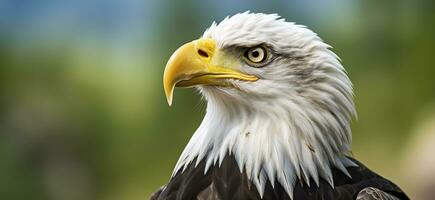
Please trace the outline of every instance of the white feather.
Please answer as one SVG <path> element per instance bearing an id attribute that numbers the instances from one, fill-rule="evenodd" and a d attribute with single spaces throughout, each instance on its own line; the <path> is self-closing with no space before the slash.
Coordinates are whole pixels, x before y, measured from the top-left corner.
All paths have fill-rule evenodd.
<path id="1" fill-rule="evenodd" d="M 245 171 L 248 177 L 255 185 L 262 197 L 267 180 L 274 186 L 276 180 L 283 187 L 291 198 L 297 180 L 304 180 L 308 185 L 311 178 L 318 186 L 320 179 L 326 180 L 333 188 L 332 166 L 349 176 L 346 167 L 356 165 L 344 156 L 350 152 L 351 140 L 350 122 L 356 114 L 353 101 L 352 85 L 339 59 L 315 33 L 303 26 L 285 21 L 275 14 L 257 14 L 246 12 L 226 18 L 218 24 L 214 22 L 203 34 L 203 38 L 212 38 L 217 41 L 219 50 L 224 51 L 227 46 L 252 46 L 267 43 L 279 56 L 273 62 L 262 68 L 254 68 L 242 63 L 235 67 L 240 71 L 258 76 L 260 79 L 254 83 L 232 80 L 233 88 L 224 88 L 209 86 L 198 87 L 207 101 L 207 110 L 204 119 L 184 150 L 176 165 L 173 175 L 196 159 L 196 164 L 203 160 L 206 161 L 205 173 L 213 165 L 221 164 L 224 157 L 230 154 L 234 155 L 241 173 Z M 309 77 L 301 77 L 300 72 L 307 72 Z"/>

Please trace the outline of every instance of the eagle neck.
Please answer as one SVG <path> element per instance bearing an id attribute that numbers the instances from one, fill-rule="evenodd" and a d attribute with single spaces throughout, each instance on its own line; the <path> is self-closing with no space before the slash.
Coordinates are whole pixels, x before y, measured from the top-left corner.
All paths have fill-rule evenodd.
<path id="1" fill-rule="evenodd" d="M 324 124 L 304 116 L 303 110 L 296 108 L 298 105 L 289 100 L 274 100 L 275 104 L 263 104 L 247 101 L 241 102 L 226 95 L 222 95 L 221 91 L 206 90 L 202 92 L 207 100 L 207 107 L 206 114 L 201 124 L 193 135 L 176 164 L 173 175 L 184 169 L 194 161 L 196 166 L 202 161 L 206 162 L 204 174 L 208 171 L 211 166 L 220 166 L 225 157 L 229 155 L 234 155 L 241 173 L 245 172 L 249 180 L 253 182 L 262 197 L 267 181 L 273 185 L 277 183 L 281 184 L 291 198 L 295 184 L 299 181 L 303 181 L 309 185 L 312 179 L 318 187 L 320 179 L 324 179 L 333 187 L 332 167 L 337 168 L 348 175 L 346 167 L 354 165 L 346 156 L 348 145 L 346 139 L 333 136 L 337 141 L 331 141 L 331 138 L 322 136 L 332 131 L 324 128 Z"/>

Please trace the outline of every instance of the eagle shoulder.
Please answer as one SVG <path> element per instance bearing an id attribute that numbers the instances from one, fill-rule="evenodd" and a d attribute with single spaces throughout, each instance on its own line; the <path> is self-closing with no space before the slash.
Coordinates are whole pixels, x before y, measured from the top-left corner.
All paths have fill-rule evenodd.
<path id="1" fill-rule="evenodd" d="M 211 166 L 209 170 L 205 173 L 205 162 L 201 160 L 197 166 L 194 161 L 188 165 L 184 171 L 180 171 L 175 174 L 166 185 L 157 190 L 150 198 L 152 200 L 180 200 L 185 199 L 208 200 L 238 199 L 265 200 L 291 200 L 282 186 L 275 180 L 274 186 L 268 181 L 262 197 L 257 190 L 256 187 L 252 187 L 252 183 L 248 178 L 245 171 L 241 172 L 233 155 L 228 155 L 224 159 L 220 166 L 218 165 Z M 309 200 L 325 199 L 346 200 L 350 199 L 365 200 L 408 200 L 407 195 L 396 185 L 390 181 L 375 173 L 353 158 L 349 158 L 358 166 L 348 167 L 347 169 L 351 177 L 337 169 L 333 168 L 334 186 L 329 185 L 327 181 L 321 179 L 318 186 L 314 184 L 308 185 L 301 181 L 296 182 L 293 195 L 294 200 L 302 199 Z"/>
<path id="2" fill-rule="evenodd" d="M 149 199 L 150 200 L 157 200 L 160 195 L 164 189 L 166 185 L 162 186 L 158 189 L 158 190 L 153 193 L 152 194 Z"/>
<path id="3" fill-rule="evenodd" d="M 365 188 L 358 193 L 356 200 L 399 200 L 398 198 L 387 193 L 379 189 L 372 187 L 368 187 L 366 188 Z"/>

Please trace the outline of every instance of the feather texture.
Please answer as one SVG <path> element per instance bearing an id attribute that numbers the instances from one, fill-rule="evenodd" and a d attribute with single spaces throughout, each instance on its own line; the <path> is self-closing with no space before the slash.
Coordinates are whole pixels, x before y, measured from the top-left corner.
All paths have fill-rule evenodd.
<path id="1" fill-rule="evenodd" d="M 259 191 L 252 181 L 247 176 L 246 172 L 242 173 L 238 172 L 238 166 L 234 156 L 226 155 L 221 166 L 212 166 L 204 176 L 202 173 L 205 167 L 204 160 L 197 166 L 190 164 L 184 172 L 178 172 L 165 187 L 158 190 L 151 198 L 153 200 L 183 200 L 188 199 L 211 200 L 258 200 L 262 199 L 267 200 L 329 200 L 374 199 L 408 200 L 408 198 L 399 187 L 373 172 L 357 161 L 351 158 L 347 158 L 359 166 L 348 167 L 347 170 L 353 178 L 350 178 L 340 170 L 332 167 L 332 176 L 335 184 L 331 186 L 326 180 L 320 180 L 318 185 L 307 186 L 303 181 L 297 180 L 293 189 L 292 197 L 288 195 L 286 186 L 277 181 L 273 187 L 270 182 L 266 182 L 262 187 L 263 191 Z"/>
<path id="2" fill-rule="evenodd" d="M 205 32 L 202 38 L 212 38 L 217 41 L 219 52 L 232 55 L 230 48 L 266 45 L 274 51 L 274 59 L 266 67 L 255 68 L 241 62 L 233 68 L 262 78 L 254 83 L 231 80 L 232 87 L 197 86 L 207 101 L 206 115 L 184 150 L 172 174 L 184 168 L 195 159 L 197 164 L 205 159 L 205 173 L 212 166 L 220 165 L 227 154 L 234 155 L 240 171 L 246 173 L 248 179 L 252 181 L 261 195 L 267 182 L 278 182 L 291 197 L 297 180 L 303 179 L 309 186 L 313 182 L 318 187 L 321 179 L 334 186 L 331 169 L 335 167 L 347 174 L 346 168 L 353 163 L 342 162 L 350 151 L 351 139 L 350 122 L 355 113 L 353 99 L 352 85 L 336 55 L 329 48 L 315 33 L 303 26 L 287 22 L 275 14 L 257 14 L 246 12 L 226 18 L 221 23 L 213 23 Z"/>
<path id="3" fill-rule="evenodd" d="M 205 117 L 183 151 L 176 165 L 169 183 L 153 195 L 152 199 L 164 200 L 206 199 L 213 200 L 244 199 L 348 199 L 393 196 L 399 199 L 409 199 L 396 185 L 371 171 L 357 161 L 349 157 L 352 141 L 350 124 L 356 113 L 354 106 L 352 84 L 338 56 L 330 50 L 330 46 L 322 41 L 315 33 L 304 26 L 289 22 L 274 14 L 260 14 L 245 12 L 226 18 L 219 23 L 213 22 L 201 37 L 215 39 L 217 47 L 210 61 L 214 66 L 224 66 L 260 78 L 254 82 L 247 82 L 229 79 L 225 80 L 232 87 L 222 87 L 206 85 L 196 86 L 207 102 L 207 107 Z M 272 55 L 264 66 L 254 66 L 243 59 L 243 50 L 261 45 Z"/>

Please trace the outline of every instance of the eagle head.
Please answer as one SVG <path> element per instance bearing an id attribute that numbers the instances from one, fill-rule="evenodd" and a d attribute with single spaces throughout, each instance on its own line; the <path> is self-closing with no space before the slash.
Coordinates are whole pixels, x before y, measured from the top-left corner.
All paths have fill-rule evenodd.
<path id="1" fill-rule="evenodd" d="M 331 167 L 335 167 L 347 174 L 346 167 L 353 164 L 345 156 L 350 152 L 351 136 L 350 123 L 355 114 L 352 85 L 339 59 L 315 33 L 304 26 L 286 21 L 276 14 L 261 14 L 245 12 L 226 18 L 219 23 L 213 23 L 204 33 L 202 37 L 186 44 L 177 49 L 168 61 L 164 74 L 164 88 L 168 102 L 171 106 L 174 87 L 196 87 L 207 100 L 207 110 L 204 119 L 184 150 L 174 170 L 174 174 L 193 161 L 206 161 L 206 172 L 210 166 L 219 165 L 227 154 L 234 155 L 240 170 L 245 171 L 249 179 L 253 181 L 261 195 L 267 180 L 274 184 L 277 180 L 286 190 L 290 197 L 297 179 L 302 180 L 309 185 L 311 179 L 318 185 L 320 177 L 333 185 Z"/>

